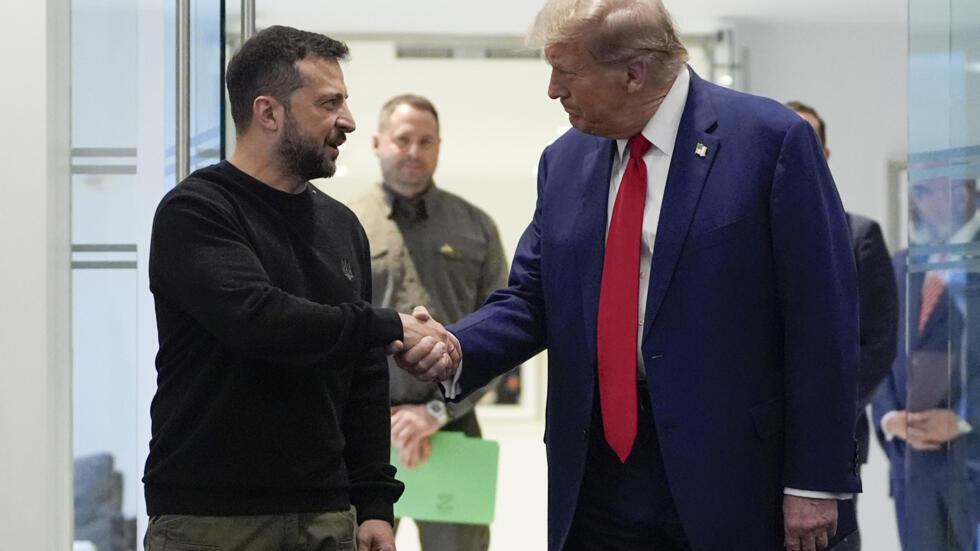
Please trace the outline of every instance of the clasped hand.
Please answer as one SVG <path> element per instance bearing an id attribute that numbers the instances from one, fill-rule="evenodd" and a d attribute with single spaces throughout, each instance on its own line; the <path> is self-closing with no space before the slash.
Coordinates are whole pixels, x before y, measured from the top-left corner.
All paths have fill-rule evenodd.
<path id="1" fill-rule="evenodd" d="M 442 381 L 452 379 L 462 360 L 462 350 L 456 337 L 432 318 L 424 307 L 418 305 L 411 315 L 400 314 L 403 327 L 404 340 L 392 342 L 388 349 L 388 353 L 393 355 L 398 365 L 421 381 Z"/>
<path id="2" fill-rule="evenodd" d="M 942 449 L 944 445 L 960 435 L 959 424 L 959 417 L 950 409 L 930 409 L 925 411 L 913 412 L 900 410 L 890 417 L 887 424 L 887 430 L 896 437 L 907 442 L 909 446 L 916 450 L 923 451 L 937 451 Z"/>

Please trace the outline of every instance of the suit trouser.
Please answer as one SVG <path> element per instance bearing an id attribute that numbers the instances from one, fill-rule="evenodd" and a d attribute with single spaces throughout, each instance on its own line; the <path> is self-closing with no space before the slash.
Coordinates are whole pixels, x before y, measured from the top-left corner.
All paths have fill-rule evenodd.
<path id="1" fill-rule="evenodd" d="M 272 515 L 238 516 L 161 515 L 152 517 L 144 539 L 144 551 L 266 551 L 275 550 L 304 551 L 354 551 L 356 547 L 356 523 L 354 510 L 313 513 L 297 513 Z"/>
<path id="2" fill-rule="evenodd" d="M 953 482 L 945 477 L 934 478 L 914 478 L 893 486 L 893 496 L 902 549 L 906 551 L 975 551 L 977 536 L 977 515 L 974 510 L 976 497 L 973 495 L 976 491 L 968 481 Z"/>
<path id="3" fill-rule="evenodd" d="M 419 521 L 415 521 L 419 533 L 420 547 L 421 551 L 488 551 L 490 534 L 489 526 L 485 525 L 455 524 Z M 396 519 L 396 530 L 401 522 Z"/>
<path id="4" fill-rule="evenodd" d="M 638 389 L 638 426 L 636 440 L 626 463 L 622 463 L 605 441 L 598 396 L 595 401 L 586 467 L 575 515 L 564 551 L 689 551 L 689 547 L 668 486 L 646 385 L 641 383 Z"/>

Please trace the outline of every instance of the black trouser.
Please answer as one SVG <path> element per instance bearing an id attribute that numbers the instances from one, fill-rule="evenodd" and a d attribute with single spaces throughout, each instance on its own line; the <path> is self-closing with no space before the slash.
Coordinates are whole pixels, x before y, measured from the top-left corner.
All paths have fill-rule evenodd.
<path id="1" fill-rule="evenodd" d="M 669 490 L 646 385 L 641 383 L 638 389 L 638 428 L 633 450 L 624 465 L 605 441 L 598 396 L 594 401 L 594 408 L 587 463 L 575 515 L 564 551 L 690 551 L 689 547 Z"/>

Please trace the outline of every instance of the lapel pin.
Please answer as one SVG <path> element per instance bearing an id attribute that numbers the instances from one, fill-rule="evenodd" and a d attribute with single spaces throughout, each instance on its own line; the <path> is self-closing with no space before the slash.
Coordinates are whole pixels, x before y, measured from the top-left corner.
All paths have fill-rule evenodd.
<path id="1" fill-rule="evenodd" d="M 451 245 L 447 243 L 440 247 L 440 253 L 448 257 L 453 257 L 456 255 L 456 251 Z"/>
<path id="2" fill-rule="evenodd" d="M 701 158 L 705 158 L 708 152 L 708 147 L 702 143 L 698 143 L 695 150 L 696 155 Z"/>

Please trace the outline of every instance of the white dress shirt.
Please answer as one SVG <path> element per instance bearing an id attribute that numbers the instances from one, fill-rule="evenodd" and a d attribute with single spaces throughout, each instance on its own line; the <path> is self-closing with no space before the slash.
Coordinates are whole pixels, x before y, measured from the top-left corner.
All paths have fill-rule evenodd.
<path id="1" fill-rule="evenodd" d="M 678 76 L 656 113 L 647 123 L 641 133 L 652 145 L 643 157 L 647 170 L 647 190 L 643 216 L 639 278 L 637 349 L 637 359 L 640 378 L 646 379 L 641 348 L 653 250 L 670 162 L 689 90 L 690 76 L 687 70 L 683 70 Z M 606 233 L 607 237 L 617 195 L 629 160 L 628 139 L 618 139 L 617 144 L 617 156 L 613 159 L 609 188 Z"/>

